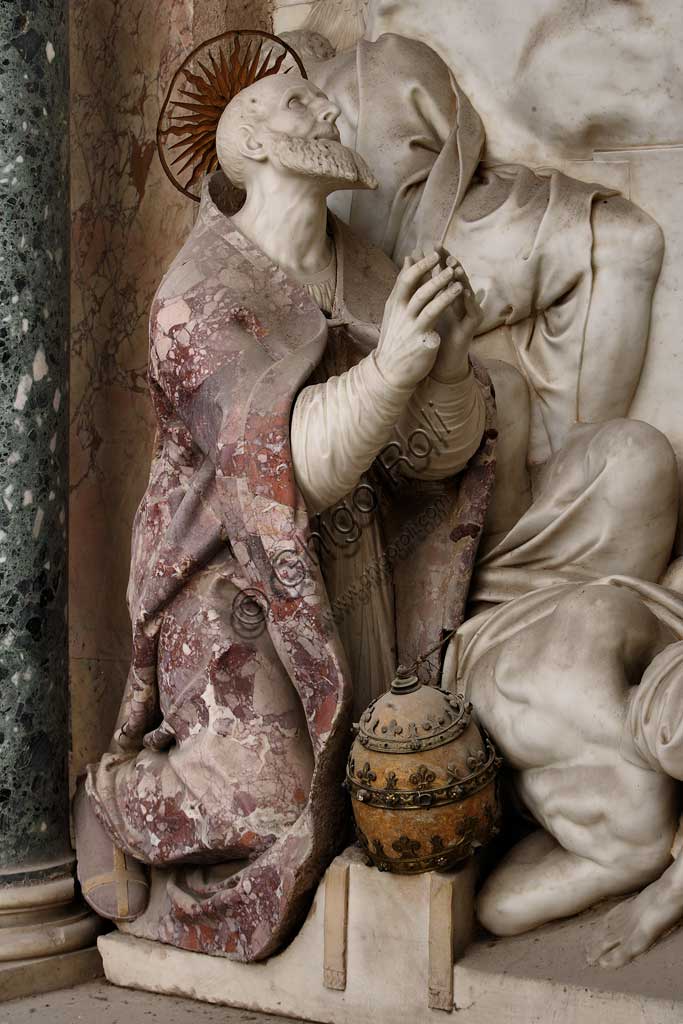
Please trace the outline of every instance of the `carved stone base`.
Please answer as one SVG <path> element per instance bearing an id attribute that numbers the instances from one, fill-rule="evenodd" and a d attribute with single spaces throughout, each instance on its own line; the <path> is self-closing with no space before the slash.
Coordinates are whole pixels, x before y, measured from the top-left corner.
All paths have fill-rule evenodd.
<path id="1" fill-rule="evenodd" d="M 42 909 L 34 912 L 12 915 L 12 925 L 6 924 L 6 915 L 0 915 L 0 963 L 67 953 L 93 945 L 101 927 L 101 921 L 81 903 L 73 903 L 66 906 Z"/>
<path id="2" fill-rule="evenodd" d="M 386 874 L 366 865 L 360 850 L 352 847 L 334 861 L 321 884 L 308 917 L 298 936 L 284 952 L 264 963 L 244 964 L 184 951 L 115 932 L 98 940 L 108 980 L 117 984 L 312 1020 L 354 1024 L 377 1023 L 391 1007 L 392 1024 L 399 1009 L 403 1019 L 419 1022 L 433 1017 L 435 1009 L 453 1009 L 453 961 L 462 954 L 472 936 L 474 873 L 471 863 L 459 870 L 409 876 Z"/>
<path id="3" fill-rule="evenodd" d="M 613 972 L 587 966 L 584 950 L 596 919 L 606 912 L 605 907 L 511 940 L 480 938 L 462 954 L 471 920 L 472 875 L 468 872 L 403 876 L 384 874 L 364 865 L 356 852 L 348 851 L 328 871 L 301 932 L 283 953 L 262 964 L 244 964 L 188 952 L 114 932 L 98 940 L 107 979 L 118 985 L 331 1024 L 395 1024 L 396 1019 L 422 1024 L 444 1020 L 443 1011 L 457 1010 L 457 1024 L 529 1024 L 551 1020 L 556 1024 L 679 1024 L 683 1018 L 683 990 L 680 984 L 680 964 L 683 960 L 683 932 L 674 932 L 628 968 Z"/>
<path id="4" fill-rule="evenodd" d="M 32 884 L 16 884 L 0 888 L 0 963 L 54 956 L 93 946 L 103 923 L 83 904 L 74 900 L 74 884 L 71 875 Z"/>
<path id="5" fill-rule="evenodd" d="M 104 924 L 86 906 L 74 899 L 74 881 L 69 873 L 62 877 L 50 878 L 30 884 L 13 884 L 0 886 L 0 1002 L 78 984 L 102 974 L 101 960 L 94 944 Z"/>

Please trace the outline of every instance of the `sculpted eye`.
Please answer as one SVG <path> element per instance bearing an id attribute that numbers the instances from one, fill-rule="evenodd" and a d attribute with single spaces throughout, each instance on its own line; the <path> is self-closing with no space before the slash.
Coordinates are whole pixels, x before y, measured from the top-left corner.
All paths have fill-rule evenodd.
<path id="1" fill-rule="evenodd" d="M 289 101 L 287 105 L 289 109 L 301 110 L 305 108 L 305 106 L 301 99 L 297 96 L 292 96 Z"/>

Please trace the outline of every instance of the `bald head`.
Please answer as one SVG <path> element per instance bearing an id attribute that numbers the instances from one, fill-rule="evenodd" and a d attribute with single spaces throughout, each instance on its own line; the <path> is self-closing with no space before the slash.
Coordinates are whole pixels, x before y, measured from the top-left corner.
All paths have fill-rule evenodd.
<path id="1" fill-rule="evenodd" d="M 298 74 L 289 73 L 267 77 L 242 90 L 227 106 L 219 122 L 216 139 L 217 153 L 221 167 L 234 184 L 244 188 L 248 174 L 247 162 L 250 158 L 258 160 L 262 155 L 258 146 L 262 133 L 260 128 L 293 134 L 300 138 L 310 137 L 314 123 L 321 113 L 326 117 L 331 137 L 339 139 L 333 124 L 340 111 L 322 92 Z"/>
<path id="2" fill-rule="evenodd" d="M 228 104 L 219 121 L 216 137 L 217 153 L 220 165 L 227 176 L 239 188 L 245 188 L 245 161 L 240 143 L 246 138 L 246 132 L 255 130 L 256 126 L 265 122 L 272 108 L 276 104 L 281 91 L 277 75 L 261 80 L 243 90 Z"/>
<path id="3" fill-rule="evenodd" d="M 270 164 L 285 174 L 296 174 L 324 178 L 332 176 L 340 181 L 336 187 L 376 187 L 374 179 L 362 159 L 341 145 L 335 123 L 340 113 L 339 107 L 311 82 L 294 73 L 286 73 L 264 78 L 243 90 L 231 101 L 221 116 L 216 135 L 217 154 L 222 169 L 236 186 L 247 189 L 263 165 Z"/>

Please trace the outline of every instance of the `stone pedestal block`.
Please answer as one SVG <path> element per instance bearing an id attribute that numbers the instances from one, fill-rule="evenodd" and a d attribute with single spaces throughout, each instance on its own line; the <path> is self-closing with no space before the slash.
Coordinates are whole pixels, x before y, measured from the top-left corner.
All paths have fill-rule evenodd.
<path id="1" fill-rule="evenodd" d="M 632 964 L 616 972 L 587 965 L 584 951 L 597 923 L 609 907 L 602 906 L 579 917 L 512 939 L 497 940 L 481 935 L 467 945 L 472 925 L 471 900 L 474 885 L 470 871 L 402 877 L 384 874 L 366 866 L 353 851 L 336 859 L 322 882 L 303 928 L 286 950 L 264 963 L 244 964 L 181 950 L 116 932 L 98 939 L 106 976 L 113 984 L 329 1024 L 394 1024 L 398 1020 L 419 1024 L 440 1024 L 449 1012 L 459 1024 L 614 1024 L 679 1024 L 683 1018 L 683 994 L 680 984 L 680 963 L 683 956 L 683 933 L 675 931 Z"/>
<path id="2" fill-rule="evenodd" d="M 264 963 L 245 964 L 183 951 L 116 932 L 99 939 L 107 979 L 117 984 L 333 1024 L 373 1024 L 397 1018 L 419 1022 L 441 1019 L 443 1010 L 453 1009 L 453 967 L 471 939 L 473 924 L 474 865 L 470 864 L 455 871 L 405 876 L 382 873 L 366 864 L 359 850 L 351 848 L 333 862 L 319 888 L 303 929 L 285 951 Z"/>

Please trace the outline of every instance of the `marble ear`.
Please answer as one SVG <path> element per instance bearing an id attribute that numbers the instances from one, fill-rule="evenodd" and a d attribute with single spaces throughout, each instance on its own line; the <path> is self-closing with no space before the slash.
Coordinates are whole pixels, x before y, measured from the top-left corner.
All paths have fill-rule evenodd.
<path id="1" fill-rule="evenodd" d="M 239 126 L 237 134 L 237 141 L 236 146 L 241 155 L 245 158 L 261 162 L 266 160 L 267 156 L 266 149 L 262 141 L 258 139 L 255 135 L 253 126 L 245 123 Z"/>

